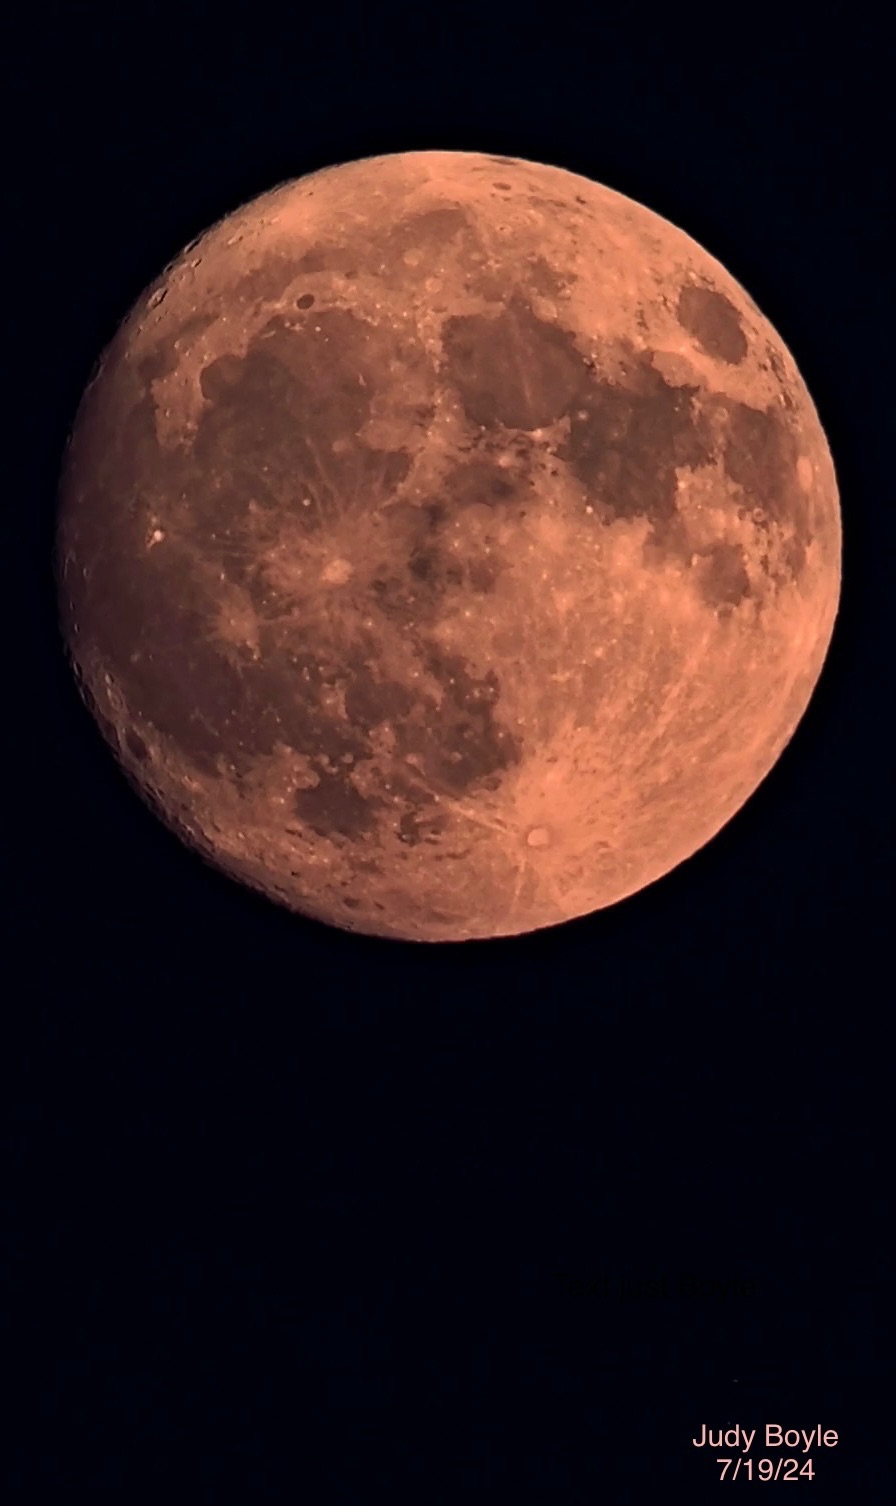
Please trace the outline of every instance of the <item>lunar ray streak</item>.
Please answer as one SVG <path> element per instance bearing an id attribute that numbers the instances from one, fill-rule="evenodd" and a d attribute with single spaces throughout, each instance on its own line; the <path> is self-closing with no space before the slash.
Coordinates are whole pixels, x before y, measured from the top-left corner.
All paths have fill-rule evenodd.
<path id="1" fill-rule="evenodd" d="M 468 807 L 454 800 L 452 804 L 452 811 L 471 823 L 496 832 L 502 837 L 506 837 L 508 833 L 508 826 L 496 819 L 491 819 L 473 811 Z"/>

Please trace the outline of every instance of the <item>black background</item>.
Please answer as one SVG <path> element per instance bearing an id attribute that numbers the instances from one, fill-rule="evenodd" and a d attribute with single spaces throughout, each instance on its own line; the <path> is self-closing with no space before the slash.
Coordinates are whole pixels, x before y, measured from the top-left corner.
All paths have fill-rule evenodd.
<path id="1" fill-rule="evenodd" d="M 26 1426 L 8 1430 L 9 1498 L 241 1500 L 528 1499 L 561 1503 L 717 1498 L 716 1451 L 690 1447 L 702 1424 L 837 1428 L 843 1442 L 815 1455 L 810 1499 L 884 1501 L 889 1438 L 880 1432 L 888 1347 L 877 1331 L 884 1292 L 883 1029 L 888 970 L 889 621 L 893 527 L 883 445 L 891 430 L 889 261 L 884 136 L 889 112 L 880 38 L 821 12 L 671 16 L 476 10 L 325 7 L 322 15 L 220 8 L 53 7 L 18 13 L 7 57 L 15 123 L 9 139 L 7 319 L 13 467 L 7 478 L 7 588 L 17 606 L 7 648 L 8 727 L 18 769 L 6 787 L 12 884 L 3 1110 L 3 1321 L 25 1343 L 5 1348 Z M 554 163 L 613 186 L 687 229 L 743 283 L 795 354 L 831 442 L 843 498 L 845 583 L 834 641 L 812 704 L 779 763 L 738 816 L 700 853 L 650 889 L 594 917 L 514 941 L 428 947 L 352 937 L 294 917 L 239 889 L 180 847 L 128 788 L 79 702 L 58 643 L 50 562 L 54 492 L 63 445 L 90 368 L 132 302 L 182 246 L 219 217 L 284 179 L 359 156 L 421 148 L 482 150 Z M 615 1300 L 558 1278 L 668 1279 L 670 1295 Z M 726 1300 L 677 1295 L 680 1273 L 756 1287 Z"/>

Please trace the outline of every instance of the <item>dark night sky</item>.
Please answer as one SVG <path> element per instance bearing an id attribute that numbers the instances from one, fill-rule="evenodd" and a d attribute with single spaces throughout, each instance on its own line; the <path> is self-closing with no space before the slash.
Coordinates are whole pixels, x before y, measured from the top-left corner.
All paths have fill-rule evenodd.
<path id="1" fill-rule="evenodd" d="M 450 6 L 394 25 L 378 6 L 291 23 L 188 6 L 164 13 L 57 6 L 20 13 L 11 46 L 17 163 L 6 238 L 20 264 L 5 285 L 16 359 L 8 509 L 24 536 L 6 556 L 19 603 L 12 714 L 18 770 L 7 786 L 12 874 L 2 1142 L 3 1317 L 26 1335 L 20 1377 L 36 1448 L 13 1455 L 10 1498 L 134 1500 L 135 1480 L 190 1500 L 276 1500 L 287 1490 L 321 1502 L 365 1502 L 382 1494 L 491 1501 L 527 1493 L 542 1501 L 701 1499 L 719 1488 L 711 1460 L 688 1445 L 703 1423 L 840 1428 L 845 1442 L 816 1456 L 812 1499 L 878 1502 L 886 1444 L 872 1426 L 886 1365 L 876 1312 L 884 1291 L 881 1023 L 889 966 L 886 844 L 892 510 L 882 447 L 891 430 L 884 140 L 888 97 L 876 39 L 830 22 L 731 23 L 566 22 L 562 34 L 489 7 L 459 19 Z M 57 641 L 50 564 L 54 492 L 63 444 L 91 366 L 133 300 L 188 240 L 241 203 L 290 177 L 356 157 L 419 148 L 484 150 L 555 163 L 615 187 L 688 230 L 745 286 L 795 354 L 832 444 L 844 510 L 845 583 L 834 643 L 809 711 L 778 765 L 733 822 L 699 854 L 651 889 L 591 918 L 516 941 L 425 947 L 346 936 L 281 912 L 208 869 L 163 829 L 124 783 L 79 703 Z M 667 1292 L 617 1301 L 557 1278 L 666 1281 Z M 679 1292 L 680 1274 L 754 1285 L 722 1302 Z"/>

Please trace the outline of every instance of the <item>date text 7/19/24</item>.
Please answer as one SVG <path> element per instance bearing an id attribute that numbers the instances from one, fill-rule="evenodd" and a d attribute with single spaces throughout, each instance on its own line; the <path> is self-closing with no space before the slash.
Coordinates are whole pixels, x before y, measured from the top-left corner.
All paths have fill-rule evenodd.
<path id="1" fill-rule="evenodd" d="M 764 1458 L 756 1460 L 742 1456 L 734 1459 L 717 1458 L 716 1462 L 720 1467 L 720 1480 L 733 1480 L 739 1477 L 747 1480 L 772 1481 L 796 1481 L 801 1478 L 810 1480 L 814 1479 L 814 1467 L 812 1459 L 777 1458 L 779 1459 Z"/>

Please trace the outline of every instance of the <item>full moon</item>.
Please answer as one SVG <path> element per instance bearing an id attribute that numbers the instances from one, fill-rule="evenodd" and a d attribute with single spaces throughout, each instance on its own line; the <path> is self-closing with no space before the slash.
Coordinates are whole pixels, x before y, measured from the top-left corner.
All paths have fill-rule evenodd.
<path id="1" fill-rule="evenodd" d="M 841 530 L 836 478 L 824 430 L 791 353 L 741 286 L 689 235 L 620 193 L 556 167 L 473 153 L 422 151 L 351 162 L 283 185 L 225 218 L 180 254 L 129 313 L 99 363 L 74 421 L 61 479 L 56 564 L 64 636 L 83 695 L 125 772 L 168 825 L 212 864 L 292 910 L 354 932 L 424 941 L 456 941 L 526 933 L 610 906 L 666 875 L 716 834 L 760 784 L 793 734 L 817 682 L 833 630 L 840 588 Z"/>

